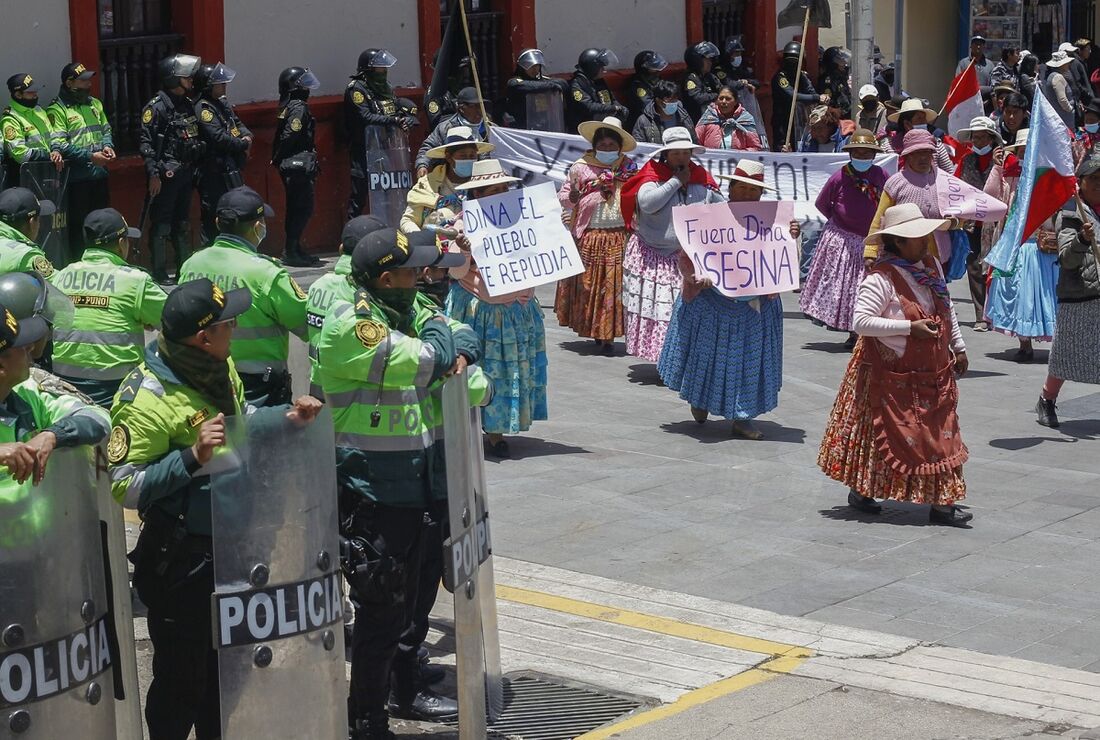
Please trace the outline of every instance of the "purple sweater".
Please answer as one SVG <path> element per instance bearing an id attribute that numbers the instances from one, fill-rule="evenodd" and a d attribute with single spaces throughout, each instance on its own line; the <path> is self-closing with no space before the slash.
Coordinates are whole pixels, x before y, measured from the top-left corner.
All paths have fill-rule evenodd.
<path id="1" fill-rule="evenodd" d="M 873 184 L 877 191 L 875 199 L 860 191 L 855 182 L 842 168 L 831 176 L 818 195 L 815 205 L 825 219 L 840 229 L 862 236 L 867 235 L 878 206 L 878 197 L 881 193 L 888 176 L 883 169 L 878 166 L 874 166 L 863 176 Z"/>

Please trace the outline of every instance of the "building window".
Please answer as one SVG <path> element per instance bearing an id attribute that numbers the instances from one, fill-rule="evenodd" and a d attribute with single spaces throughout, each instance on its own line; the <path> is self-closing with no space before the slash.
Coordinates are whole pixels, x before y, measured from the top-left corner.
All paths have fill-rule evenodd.
<path id="1" fill-rule="evenodd" d="M 137 152 L 142 109 L 160 87 L 157 71 L 158 60 L 179 52 L 184 36 L 171 32 L 171 0 L 97 0 L 102 102 L 113 129 L 116 148 L 121 153 Z"/>
<path id="2" fill-rule="evenodd" d="M 704 39 L 713 43 L 721 50 L 726 39 L 743 33 L 744 0 L 703 0 L 703 31 Z"/>
<path id="3" fill-rule="evenodd" d="M 462 0 L 465 6 L 471 41 L 477 64 L 477 69 L 483 94 L 487 101 L 495 99 L 500 92 L 501 79 L 499 50 L 506 40 L 501 34 L 503 13 L 492 11 L 490 0 Z M 441 18 L 441 38 L 445 33 L 452 5 L 451 0 L 440 0 Z"/>

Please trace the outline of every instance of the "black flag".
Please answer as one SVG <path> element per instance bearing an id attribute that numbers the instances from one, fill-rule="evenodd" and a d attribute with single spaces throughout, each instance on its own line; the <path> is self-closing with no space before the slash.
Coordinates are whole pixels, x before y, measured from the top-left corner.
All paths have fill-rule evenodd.
<path id="1" fill-rule="evenodd" d="M 434 117 L 441 107 L 446 105 L 444 99 L 451 90 L 453 78 L 459 74 L 460 60 L 468 54 L 462 27 L 461 11 L 458 4 L 463 0 L 450 0 L 447 24 L 435 60 L 433 75 L 424 99 L 424 105 L 430 117 Z"/>
<path id="2" fill-rule="evenodd" d="M 796 27 L 801 28 L 805 18 L 806 7 L 810 7 L 809 25 L 813 27 L 831 28 L 831 12 L 827 0 L 791 0 L 786 7 L 778 15 L 778 28 Z"/>

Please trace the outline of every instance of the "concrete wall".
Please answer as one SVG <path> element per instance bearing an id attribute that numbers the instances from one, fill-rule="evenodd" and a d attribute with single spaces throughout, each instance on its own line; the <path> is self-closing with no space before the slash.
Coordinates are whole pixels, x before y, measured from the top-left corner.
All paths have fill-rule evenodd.
<path id="1" fill-rule="evenodd" d="M 929 99 L 937 110 L 941 106 L 954 75 L 956 62 L 957 26 L 957 0 L 907 0 L 903 42 L 903 88 L 913 95 Z M 894 2 L 874 2 L 875 39 L 888 63 L 893 62 L 895 49 Z"/>
<path id="2" fill-rule="evenodd" d="M 55 97 L 60 81 L 60 73 L 63 66 L 70 62 L 71 48 L 68 4 L 59 0 L 4 0 L 0 5 L 0 46 L 4 63 L 0 75 L 3 81 L 16 72 L 28 72 L 44 87 L 39 94 L 45 105 Z M 6 87 L 0 89 L 0 100 L 7 106 L 8 93 Z"/>
<path id="3" fill-rule="evenodd" d="M 658 50 L 670 63 L 682 62 L 686 43 L 685 3 L 680 0 L 614 0 L 610 2 L 595 2 L 591 0 L 540 0 L 535 3 L 537 40 L 546 57 L 549 73 L 564 72 L 574 69 L 580 52 L 588 47 L 611 48 L 619 58 L 621 68 L 632 68 L 634 56 L 644 49 Z"/>
<path id="4" fill-rule="evenodd" d="M 316 95 L 342 93 L 363 49 L 374 47 L 387 48 L 399 61 L 390 71 L 390 82 L 395 86 L 420 86 L 418 25 L 415 0 L 227 0 L 224 7 L 226 63 L 239 73 L 230 90 L 231 99 L 237 102 L 275 99 L 277 95 L 277 78 L 282 69 L 295 64 L 310 67 L 323 85 Z"/>

